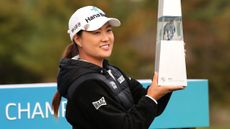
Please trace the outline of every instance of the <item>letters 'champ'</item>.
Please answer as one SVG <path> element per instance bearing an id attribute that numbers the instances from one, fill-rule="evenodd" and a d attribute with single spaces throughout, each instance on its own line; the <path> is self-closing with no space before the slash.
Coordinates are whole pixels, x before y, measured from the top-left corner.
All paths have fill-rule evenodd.
<path id="1" fill-rule="evenodd" d="M 81 30 L 90 31 L 94 31 L 98 29 L 104 25 L 105 23 L 110 22 L 108 23 L 112 26 L 120 26 L 120 24 L 121 24 L 119 20 L 115 18 L 110 18 L 106 17 L 105 13 L 100 9 L 96 7 L 92 6 L 86 6 L 76 10 L 76 12 L 70 17 L 69 24 L 68 32 L 70 35 L 70 39 L 73 40 L 74 35 L 77 33 Z"/>

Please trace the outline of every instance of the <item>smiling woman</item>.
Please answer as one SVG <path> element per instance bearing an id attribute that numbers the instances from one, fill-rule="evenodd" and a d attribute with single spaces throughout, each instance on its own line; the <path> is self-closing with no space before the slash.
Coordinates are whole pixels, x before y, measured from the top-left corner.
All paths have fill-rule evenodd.
<path id="1" fill-rule="evenodd" d="M 154 75 L 153 81 L 147 90 L 136 80 L 127 76 L 118 68 L 109 64 L 106 58 L 110 56 L 112 52 L 114 43 L 114 35 L 112 31 L 112 27 L 120 26 L 120 21 L 115 18 L 110 18 L 99 8 L 92 6 L 86 6 L 77 10 L 71 17 L 69 21 L 69 27 L 68 31 L 72 44 L 69 45 L 64 53 L 63 58 L 60 63 L 60 69 L 57 80 L 58 90 L 54 96 L 52 104 L 56 118 L 58 115 L 58 110 L 62 96 L 63 97 L 67 98 L 66 114 L 66 118 L 73 128 L 74 129 L 90 129 L 94 128 L 101 129 L 147 129 L 155 118 L 163 112 L 169 100 L 172 91 L 182 89 L 182 86 L 170 86 L 158 87 L 157 82 L 157 74 Z"/>
<path id="2" fill-rule="evenodd" d="M 94 31 L 83 31 L 82 35 L 80 36 L 76 35 L 74 36 L 74 40 L 78 47 L 79 52 L 79 56 L 80 58 L 88 61 L 101 67 L 102 67 L 102 64 L 103 60 L 111 55 L 114 41 L 114 37 L 111 26 L 108 22 L 99 29 Z"/>

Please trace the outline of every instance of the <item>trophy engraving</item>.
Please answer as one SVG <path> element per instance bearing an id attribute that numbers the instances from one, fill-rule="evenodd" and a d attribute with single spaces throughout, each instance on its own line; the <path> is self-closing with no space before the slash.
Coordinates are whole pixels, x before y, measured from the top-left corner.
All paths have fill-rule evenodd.
<path id="1" fill-rule="evenodd" d="M 165 24 L 163 34 L 163 39 L 166 40 L 172 40 L 174 36 L 174 34 L 176 30 L 175 31 L 175 26 L 173 20 L 169 21 L 169 22 Z"/>

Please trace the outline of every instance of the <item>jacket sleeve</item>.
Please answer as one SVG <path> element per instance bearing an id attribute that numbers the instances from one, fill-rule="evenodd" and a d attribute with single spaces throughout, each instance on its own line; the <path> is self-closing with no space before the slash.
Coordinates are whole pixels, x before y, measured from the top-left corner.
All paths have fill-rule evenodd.
<path id="1" fill-rule="evenodd" d="M 147 94 L 147 90 L 148 88 L 145 89 L 137 80 L 131 78 L 130 80 L 129 78 L 130 89 L 134 99 L 134 102 L 138 102 L 141 97 L 145 96 Z M 164 96 L 158 100 L 157 99 L 158 105 L 157 116 L 161 114 L 162 114 L 168 103 L 170 99 L 172 93 L 173 92 L 169 93 Z"/>
<path id="2" fill-rule="evenodd" d="M 158 106 L 149 98 L 144 96 L 140 98 L 138 102 L 127 111 L 122 108 L 122 107 L 113 97 L 103 85 L 105 85 L 104 83 L 97 81 L 86 81 L 79 87 L 73 96 L 72 101 L 72 105 L 68 105 L 72 110 L 72 114 L 81 114 L 83 121 L 87 120 L 90 124 L 96 127 L 103 129 L 148 129 L 148 128 L 156 116 L 157 114 Z M 81 118 L 77 118 L 73 116 L 71 121 L 74 123 L 78 123 L 81 119 Z"/>

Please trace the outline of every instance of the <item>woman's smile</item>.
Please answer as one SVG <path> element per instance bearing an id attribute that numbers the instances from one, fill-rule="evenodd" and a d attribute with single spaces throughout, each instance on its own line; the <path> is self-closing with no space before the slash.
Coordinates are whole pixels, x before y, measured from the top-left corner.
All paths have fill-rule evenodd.
<path id="1" fill-rule="evenodd" d="M 110 44 L 103 44 L 99 46 L 101 48 L 106 51 L 110 49 Z"/>

